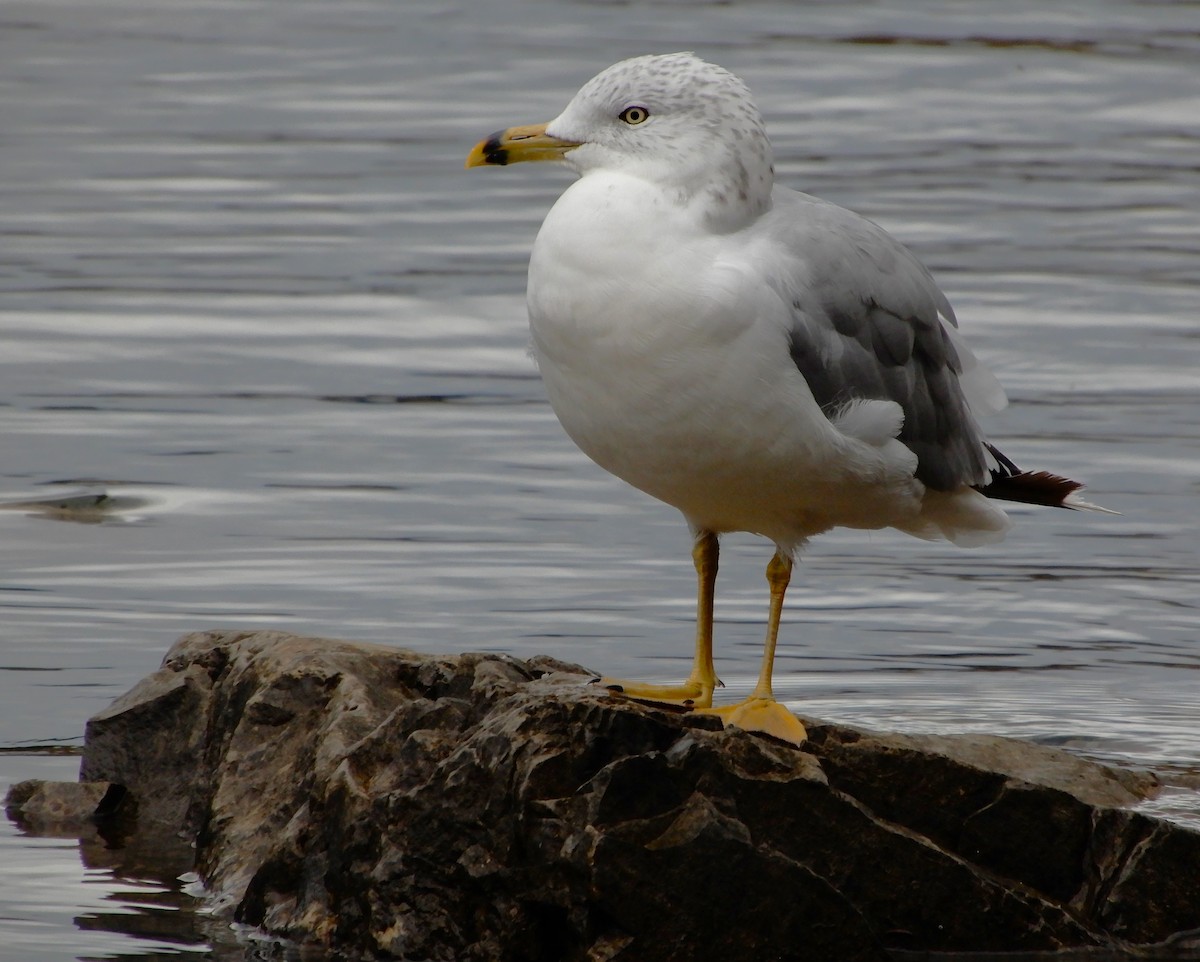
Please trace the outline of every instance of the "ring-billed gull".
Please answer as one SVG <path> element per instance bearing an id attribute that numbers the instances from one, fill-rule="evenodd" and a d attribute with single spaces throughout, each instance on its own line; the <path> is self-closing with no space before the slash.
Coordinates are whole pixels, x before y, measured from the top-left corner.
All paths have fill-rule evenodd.
<path id="1" fill-rule="evenodd" d="M 699 582 L 695 655 L 691 675 L 679 686 L 605 681 L 628 696 L 712 711 L 729 723 L 800 743 L 806 735 L 798 719 L 774 700 L 771 681 L 780 616 L 796 552 L 810 537 L 838 526 L 895 529 L 920 537 L 976 546 L 1001 539 L 1010 522 L 992 498 L 1066 507 L 1093 507 L 1077 498 L 1079 483 L 1043 472 L 1023 472 L 982 438 L 975 414 L 996 412 L 1007 403 L 1002 388 L 964 345 L 948 301 L 917 257 L 875 224 L 834 204 L 774 185 L 772 154 L 763 121 L 746 85 L 732 74 L 689 53 L 637 57 L 609 67 L 583 86 L 560 115 L 546 124 L 507 128 L 479 143 L 466 166 L 561 160 L 581 176 L 557 200 L 538 233 L 529 264 L 528 307 L 535 354 L 552 406 L 568 435 L 603 468 L 682 512 L 695 536 L 693 556 Z M 750 531 L 775 542 L 768 572 L 770 607 L 761 673 L 752 695 L 736 704 L 713 709 L 712 615 L 720 533 Z"/>

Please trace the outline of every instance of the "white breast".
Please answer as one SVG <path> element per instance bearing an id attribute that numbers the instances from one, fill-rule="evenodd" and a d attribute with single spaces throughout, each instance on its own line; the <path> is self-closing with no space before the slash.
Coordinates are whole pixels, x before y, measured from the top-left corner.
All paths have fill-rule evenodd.
<path id="1" fill-rule="evenodd" d="M 550 212 L 534 246 L 529 275 L 529 310 L 535 352 L 552 406 L 569 435 L 589 457 L 620 478 L 683 511 L 694 525 L 714 530 L 752 530 L 782 542 L 793 541 L 847 520 L 838 505 L 864 474 L 895 483 L 868 445 L 845 438 L 822 415 L 787 350 L 788 305 L 761 283 L 761 262 L 753 272 L 722 258 L 720 239 L 679 222 L 687 212 L 658 204 L 662 194 L 618 173 L 587 176 L 568 189 Z M 750 262 L 756 259 L 752 235 L 737 247 Z"/>

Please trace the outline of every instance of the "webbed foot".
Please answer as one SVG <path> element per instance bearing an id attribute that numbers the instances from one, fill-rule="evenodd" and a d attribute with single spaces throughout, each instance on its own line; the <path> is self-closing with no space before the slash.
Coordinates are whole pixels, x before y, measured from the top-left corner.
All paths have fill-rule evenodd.
<path id="1" fill-rule="evenodd" d="M 798 718 L 775 698 L 753 695 L 740 702 L 715 708 L 705 707 L 699 713 L 714 715 L 721 718 L 726 727 L 732 726 L 751 731 L 764 733 L 796 745 L 802 744 L 807 738 L 806 730 Z"/>
<path id="2" fill-rule="evenodd" d="M 631 699 L 656 704 L 677 706 L 687 709 L 707 709 L 711 706 L 714 686 L 699 680 L 691 679 L 676 685 L 657 685 L 603 677 L 592 682 Z"/>

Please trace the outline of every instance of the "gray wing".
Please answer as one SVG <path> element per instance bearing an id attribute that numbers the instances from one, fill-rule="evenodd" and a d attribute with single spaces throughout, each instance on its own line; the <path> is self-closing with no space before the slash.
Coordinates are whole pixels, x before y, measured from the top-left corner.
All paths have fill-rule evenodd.
<path id="1" fill-rule="evenodd" d="M 876 225 L 838 206 L 788 191 L 775 215 L 788 217 L 790 241 L 798 255 L 796 277 L 785 283 L 794 313 L 789 343 L 792 359 L 806 379 L 818 404 L 829 416 L 854 399 L 892 400 L 901 406 L 905 417 L 899 438 L 918 458 L 917 478 L 934 490 L 953 490 L 964 484 L 983 484 L 989 476 L 987 453 L 960 381 L 965 363 L 940 315 L 953 325 L 953 311 L 931 276 L 911 252 Z"/>

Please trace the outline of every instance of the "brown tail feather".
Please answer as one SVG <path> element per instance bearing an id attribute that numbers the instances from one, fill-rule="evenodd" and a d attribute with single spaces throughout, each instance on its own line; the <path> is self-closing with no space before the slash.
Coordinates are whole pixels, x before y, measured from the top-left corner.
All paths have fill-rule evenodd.
<path id="1" fill-rule="evenodd" d="M 1070 508 L 1077 506 L 1070 503 L 1070 495 L 1084 487 L 1081 483 L 1045 471 L 1029 472 L 1023 471 L 1012 475 L 995 475 L 989 484 L 981 486 L 977 489 L 989 498 L 1040 505 Z"/>
<path id="2" fill-rule="evenodd" d="M 989 498 L 1078 510 L 1091 510 L 1111 514 L 1119 513 L 1084 500 L 1076 495 L 1085 486 L 1079 482 L 1044 471 L 1031 472 L 1023 471 L 1012 461 L 991 444 L 985 442 L 985 446 L 996 462 L 989 481 L 986 485 L 979 485 L 975 488 Z"/>

